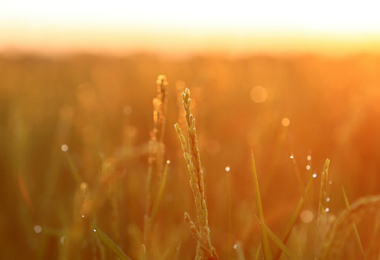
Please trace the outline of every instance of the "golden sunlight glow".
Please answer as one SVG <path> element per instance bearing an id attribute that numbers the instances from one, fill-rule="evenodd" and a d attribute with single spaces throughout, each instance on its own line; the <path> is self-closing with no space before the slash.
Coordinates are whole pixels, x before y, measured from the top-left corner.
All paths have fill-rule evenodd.
<path id="1" fill-rule="evenodd" d="M 239 54 L 249 52 L 319 51 L 348 52 L 355 50 L 375 50 L 380 40 L 380 3 L 376 1 L 297 1 L 154 1 L 15 1 L 4 2 L 0 11 L 0 49 L 22 49 L 52 51 L 78 50 L 123 52 L 143 50 L 176 53 L 207 51 L 226 52 L 230 54 Z"/>

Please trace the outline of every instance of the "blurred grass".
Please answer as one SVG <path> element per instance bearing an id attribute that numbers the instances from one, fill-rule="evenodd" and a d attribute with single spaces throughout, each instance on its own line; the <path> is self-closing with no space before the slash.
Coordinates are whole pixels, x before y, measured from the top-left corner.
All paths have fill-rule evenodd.
<path id="1" fill-rule="evenodd" d="M 156 94 L 155 81 L 158 75 L 165 74 L 169 82 L 167 117 L 168 130 L 164 136 L 165 155 L 171 162 L 152 234 L 152 247 L 145 250 L 154 259 L 193 259 L 195 244 L 183 219 L 183 212 L 195 212 L 187 174 L 176 135 L 171 126 L 176 122 L 180 122 L 175 91 L 176 81 L 183 80 L 192 92 L 193 112 L 197 119 L 197 130 L 205 177 L 206 194 L 213 245 L 222 260 L 228 253 L 229 240 L 243 246 L 246 259 L 254 259 L 260 243 L 258 226 L 254 216 L 255 200 L 250 171 L 250 144 L 254 152 L 266 225 L 279 237 L 286 237 L 286 226 L 301 197 L 290 155 L 295 155 L 304 183 L 309 179 L 311 172 L 317 172 L 317 181 L 313 182 L 309 194 L 310 205 L 318 209 L 319 180 L 325 158 L 330 158 L 329 179 L 331 183 L 328 216 L 336 216 L 346 208 L 340 187 L 345 186 L 348 200 L 353 201 L 362 196 L 380 193 L 379 161 L 380 131 L 380 56 L 360 55 L 334 59 L 318 56 L 251 56 L 236 58 L 213 56 L 196 56 L 181 60 L 171 60 L 143 54 L 123 57 L 76 55 L 55 58 L 35 55 L 19 55 L 11 56 L 3 54 L 0 58 L 0 193 L 3 209 L 0 218 L 0 259 L 90 259 L 103 253 L 91 230 L 89 220 L 94 217 L 104 232 L 127 255 L 133 259 L 140 259 L 144 220 L 149 133 L 152 129 L 152 100 Z M 378 253 L 373 245 L 373 227 L 379 223 L 368 215 L 367 220 L 356 224 L 364 251 L 374 247 L 367 257 Z M 357 248 L 356 237 L 352 236 L 342 253 L 342 259 L 357 259 L 361 251 L 347 248 Z M 254 86 L 263 86 L 268 93 L 264 103 L 254 103 L 249 95 Z M 227 187 L 224 168 L 230 166 L 232 220 L 227 219 Z M 295 255 L 296 234 L 300 240 L 307 224 L 297 223 L 287 245 Z M 88 183 L 90 197 L 84 196 L 72 174 L 74 165 L 81 181 Z M 312 155 L 313 163 L 310 170 L 306 170 L 306 155 Z M 281 124 L 281 119 L 290 118 L 290 125 L 286 127 Z M 105 249 L 106 259 L 112 259 L 114 252 Z M 112 169 L 106 172 L 101 166 L 111 162 Z M 69 145 L 67 153 L 60 150 L 63 144 Z M 234 234 L 229 235 L 229 220 Z M 276 245 L 270 244 L 273 253 L 277 250 Z M 36 234 L 37 225 L 43 230 Z"/>

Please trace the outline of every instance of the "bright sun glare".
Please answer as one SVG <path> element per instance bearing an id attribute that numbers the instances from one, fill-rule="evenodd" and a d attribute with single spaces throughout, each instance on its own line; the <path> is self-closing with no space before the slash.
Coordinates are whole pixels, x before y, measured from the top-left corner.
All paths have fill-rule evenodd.
<path id="1" fill-rule="evenodd" d="M 0 10 L 0 49 L 14 48 L 21 49 L 64 51 L 69 50 L 100 50 L 117 51 L 140 50 L 182 52 L 212 50 L 234 53 L 261 51 L 309 51 L 315 49 L 335 51 L 348 51 L 363 48 L 370 50 L 376 46 L 380 38 L 380 16 L 378 12 L 380 5 L 377 1 L 360 1 L 200 1 L 7 1 Z"/>

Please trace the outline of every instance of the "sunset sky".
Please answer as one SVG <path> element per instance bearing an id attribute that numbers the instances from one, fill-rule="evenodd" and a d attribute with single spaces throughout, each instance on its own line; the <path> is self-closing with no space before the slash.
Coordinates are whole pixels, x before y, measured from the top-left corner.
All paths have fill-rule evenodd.
<path id="1" fill-rule="evenodd" d="M 204 51 L 217 53 L 238 54 L 264 52 L 325 52 L 331 54 L 342 54 L 356 52 L 374 51 L 379 52 L 380 40 L 380 4 L 376 1 L 166 1 L 20 1 L 14 0 L 1 3 L 0 16 L 0 51 L 18 50 L 54 52 L 83 51 L 95 52 L 100 51 L 115 53 L 128 53 L 136 51 L 146 51 L 173 54 L 190 54 Z"/>

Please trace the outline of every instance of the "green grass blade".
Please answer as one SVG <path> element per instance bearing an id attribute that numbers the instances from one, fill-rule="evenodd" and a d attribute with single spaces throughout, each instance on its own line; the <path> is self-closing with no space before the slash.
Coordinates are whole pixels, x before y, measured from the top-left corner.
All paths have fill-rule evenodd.
<path id="1" fill-rule="evenodd" d="M 356 239 L 362 255 L 363 259 L 367 259 L 361 241 L 357 228 L 356 224 L 354 223 L 353 222 L 353 227 Z M 346 206 L 348 210 L 351 208 L 349 203 L 347 195 L 343 186 L 342 187 L 342 191 L 344 198 Z"/>
<path id="2" fill-rule="evenodd" d="M 288 258 L 288 259 L 295 260 L 296 258 L 295 256 L 283 242 L 264 224 L 266 223 L 261 223 L 261 226 L 264 227 L 265 230 L 268 235 L 272 240 L 280 249 Z"/>
<path id="3" fill-rule="evenodd" d="M 94 230 L 94 231 L 105 244 L 108 248 L 112 250 L 121 260 L 131 260 L 114 242 L 95 224 L 91 224 L 91 225 Z"/>
<path id="4" fill-rule="evenodd" d="M 263 211 L 261 198 L 258 181 L 255 163 L 253 152 L 254 151 L 251 151 L 252 165 L 252 171 L 254 182 L 255 195 L 260 222 L 260 226 L 262 242 L 263 253 L 265 259 L 271 259 L 271 255 L 269 246 L 269 242 L 266 230 L 263 224 L 265 223 L 264 219 L 264 215 Z"/>

